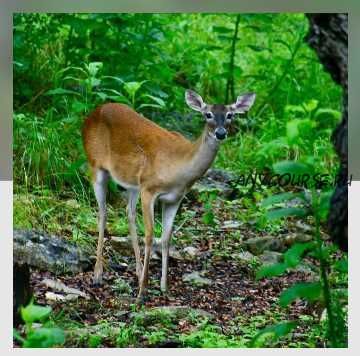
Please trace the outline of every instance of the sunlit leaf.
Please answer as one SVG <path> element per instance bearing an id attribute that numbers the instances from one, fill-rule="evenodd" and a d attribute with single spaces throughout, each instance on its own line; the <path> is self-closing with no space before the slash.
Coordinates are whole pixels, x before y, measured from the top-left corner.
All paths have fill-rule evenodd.
<path id="1" fill-rule="evenodd" d="M 55 88 L 57 89 L 53 89 L 46 92 L 45 95 L 63 95 L 68 94 L 81 95 L 78 92 L 71 90 L 60 88 Z"/>
<path id="2" fill-rule="evenodd" d="M 306 251 L 312 250 L 315 246 L 315 242 L 308 242 L 306 243 L 299 243 L 295 244 L 289 249 L 284 253 L 284 261 L 287 266 L 292 268 L 297 266 L 300 262 L 302 257 Z"/>
<path id="3" fill-rule="evenodd" d="M 50 314 L 52 309 L 51 307 L 47 307 L 36 305 L 32 303 L 31 303 L 25 307 L 21 307 L 21 316 L 25 323 L 32 323 L 36 321 L 41 321 L 47 318 Z"/>
<path id="4" fill-rule="evenodd" d="M 267 327 L 262 330 L 251 340 L 250 347 L 260 347 L 264 345 L 266 341 L 270 339 L 274 340 L 278 340 L 278 339 L 287 335 L 288 334 L 295 328 L 296 324 L 295 322 L 283 322 L 285 323 L 281 323 Z"/>
<path id="5" fill-rule="evenodd" d="M 221 34 L 227 33 L 231 33 L 235 30 L 222 26 L 214 26 L 212 27 L 214 32 L 223 33 Z"/>
<path id="6" fill-rule="evenodd" d="M 306 209 L 300 208 L 290 207 L 292 208 L 285 208 L 275 209 L 270 211 L 266 213 L 268 219 L 271 220 L 292 216 L 304 217 L 308 215 L 308 211 Z"/>
<path id="7" fill-rule="evenodd" d="M 51 347 L 60 346 L 64 344 L 65 340 L 65 334 L 63 330 L 58 328 L 39 328 L 30 333 L 24 342 L 23 347 L 28 348 L 47 348 Z"/>
<path id="8" fill-rule="evenodd" d="M 262 207 L 266 207 L 275 204 L 280 203 L 293 199 L 297 198 L 301 198 L 304 199 L 304 197 L 302 193 L 298 193 L 287 192 L 283 193 L 282 193 L 270 196 L 263 200 L 261 204 Z"/>
<path id="9" fill-rule="evenodd" d="M 279 303 L 282 307 L 286 306 L 297 299 L 303 298 L 311 302 L 319 299 L 322 293 L 322 287 L 320 282 L 314 282 L 312 283 L 298 283 L 293 286 L 282 292 L 279 298 Z"/>
<path id="10" fill-rule="evenodd" d="M 285 161 L 278 162 L 273 165 L 273 169 L 276 173 L 281 174 L 288 174 L 286 173 L 299 175 L 306 174 L 312 174 L 313 171 L 313 167 L 312 167 L 308 164 L 296 161 L 291 161 L 283 160 Z"/>
<path id="11" fill-rule="evenodd" d="M 266 277 L 268 278 L 278 276 L 282 274 L 286 271 L 287 267 L 287 265 L 283 263 L 277 263 L 279 264 L 267 265 L 262 267 L 258 270 L 256 274 L 256 278 L 259 279 Z"/>

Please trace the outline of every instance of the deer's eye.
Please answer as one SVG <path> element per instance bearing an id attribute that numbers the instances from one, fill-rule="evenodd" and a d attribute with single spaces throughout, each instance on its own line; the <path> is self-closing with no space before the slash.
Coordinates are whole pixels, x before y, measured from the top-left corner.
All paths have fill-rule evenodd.
<path id="1" fill-rule="evenodd" d="M 207 119 L 212 119 L 213 118 L 213 114 L 211 112 L 207 112 L 206 111 L 205 116 Z"/>
<path id="2" fill-rule="evenodd" d="M 234 114 L 231 112 L 227 112 L 226 117 L 227 120 L 231 120 L 233 118 Z"/>

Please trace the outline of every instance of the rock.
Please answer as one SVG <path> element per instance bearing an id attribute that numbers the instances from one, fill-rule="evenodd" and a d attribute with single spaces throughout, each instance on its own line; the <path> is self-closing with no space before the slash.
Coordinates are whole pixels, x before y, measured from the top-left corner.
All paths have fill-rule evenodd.
<path id="1" fill-rule="evenodd" d="M 243 242 L 244 246 L 244 248 L 248 250 L 255 255 L 259 255 L 265 251 L 265 250 L 278 251 L 283 252 L 286 248 L 284 241 L 284 239 L 270 236 L 265 236 L 263 237 L 257 237 L 251 238 Z"/>
<path id="2" fill-rule="evenodd" d="M 232 257 L 237 260 L 241 263 L 248 263 L 252 261 L 256 258 L 253 254 L 248 251 L 243 251 L 245 252 L 241 252 L 233 254 L 232 253 Z"/>
<path id="3" fill-rule="evenodd" d="M 223 229 L 238 229 L 241 225 L 242 227 L 243 223 L 239 221 L 234 221 L 230 220 L 228 221 L 224 221 L 222 226 L 220 227 Z"/>
<path id="4" fill-rule="evenodd" d="M 184 248 L 183 249 L 182 251 L 185 256 L 186 257 L 191 260 L 195 259 L 200 253 L 200 251 L 196 248 L 192 246 L 188 246 Z"/>
<path id="5" fill-rule="evenodd" d="M 314 272 L 311 267 L 308 263 L 303 262 L 299 264 L 299 265 L 292 269 L 292 271 L 296 272 L 300 272 L 309 275 L 311 277 L 315 277 L 316 274 Z"/>
<path id="6" fill-rule="evenodd" d="M 45 271 L 50 271 L 57 274 L 69 272 L 76 273 L 92 269 L 93 265 L 90 256 L 90 252 L 79 246 L 69 242 L 66 239 L 32 230 L 21 230 L 15 229 L 13 235 L 13 253 L 14 261 L 19 264 L 26 264 L 37 269 Z"/>
<path id="7" fill-rule="evenodd" d="M 313 231 L 313 227 L 307 224 L 302 222 L 302 221 L 299 220 L 295 222 L 295 226 L 303 231 L 307 233 L 311 233 Z"/>
<path id="8" fill-rule="evenodd" d="M 63 295 L 48 291 L 48 292 L 45 293 L 45 297 L 48 301 L 53 302 L 61 302 L 72 301 L 78 299 L 79 295 L 75 294 L 73 294 Z"/>
<path id="9" fill-rule="evenodd" d="M 42 281 L 42 282 L 46 287 L 55 290 L 71 295 L 76 295 L 82 297 L 86 299 L 90 299 L 90 297 L 85 293 L 77 289 L 66 286 L 65 284 L 60 281 L 56 280 L 52 280 L 47 278 Z"/>
<path id="10" fill-rule="evenodd" d="M 293 233 L 295 234 L 290 234 L 284 237 L 284 241 L 285 245 L 289 247 L 295 243 L 301 243 L 308 242 L 314 239 L 313 238 L 313 237 L 314 236 L 303 233 Z"/>
<path id="11" fill-rule="evenodd" d="M 204 272 L 194 271 L 194 272 L 186 274 L 184 274 L 182 279 L 183 279 L 184 282 L 188 282 L 197 286 L 207 286 L 212 284 L 212 282 L 210 279 L 202 277 L 201 274 L 204 274 Z"/>
<path id="12" fill-rule="evenodd" d="M 265 251 L 259 256 L 259 261 L 264 265 L 270 265 L 274 264 L 279 263 L 282 259 L 283 254 L 278 252 L 272 251 Z"/>
<path id="13" fill-rule="evenodd" d="M 133 257 L 134 256 L 134 252 L 131 239 L 130 237 L 129 237 L 110 236 L 110 242 L 113 248 L 123 256 Z M 139 238 L 139 241 L 140 245 L 142 241 L 141 242 Z"/>
<path id="14" fill-rule="evenodd" d="M 211 191 L 216 191 L 222 197 L 226 199 L 230 198 L 236 194 L 236 189 L 234 188 L 232 183 L 236 181 L 236 177 L 233 173 L 218 169 L 209 169 L 206 174 L 195 183 L 192 187 L 189 193 L 188 197 L 197 199 L 202 192 Z"/>

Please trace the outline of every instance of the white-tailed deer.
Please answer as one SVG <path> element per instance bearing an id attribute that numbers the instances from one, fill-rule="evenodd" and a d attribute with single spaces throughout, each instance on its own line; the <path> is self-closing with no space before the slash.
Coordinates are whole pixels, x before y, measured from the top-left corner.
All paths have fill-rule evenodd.
<path id="1" fill-rule="evenodd" d="M 202 114 L 206 123 L 202 134 L 195 142 L 191 142 L 178 133 L 167 131 L 139 114 L 126 105 L 111 103 L 100 106 L 85 120 L 83 131 L 84 146 L 92 172 L 94 190 L 99 208 L 99 234 L 97 250 L 97 258 L 94 271 L 94 283 L 102 283 L 104 230 L 106 222 L 106 201 L 107 183 L 110 176 L 120 185 L 128 191 L 128 199 L 127 212 L 130 232 L 136 260 L 136 271 L 139 282 L 138 300 L 143 295 L 148 279 L 149 263 L 153 239 L 154 213 L 154 204 L 158 198 L 162 203 L 162 266 L 161 291 L 167 291 L 167 280 L 169 245 L 175 215 L 184 196 L 194 182 L 204 174 L 212 163 L 219 149 L 219 144 L 227 135 L 227 129 L 236 114 L 248 111 L 255 101 L 255 94 L 251 93 L 239 96 L 233 105 L 211 105 L 204 103 L 201 96 L 188 89 L 185 94 L 186 103 L 194 110 Z M 145 242 L 144 263 L 142 264 L 136 229 L 136 205 L 140 194 L 145 231 Z"/>

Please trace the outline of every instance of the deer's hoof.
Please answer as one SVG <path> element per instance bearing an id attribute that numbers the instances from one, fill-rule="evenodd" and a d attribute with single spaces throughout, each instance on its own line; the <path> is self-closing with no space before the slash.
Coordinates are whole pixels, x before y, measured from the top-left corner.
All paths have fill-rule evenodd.
<path id="1" fill-rule="evenodd" d="M 146 293 L 139 294 L 141 293 L 139 293 L 136 300 L 136 304 L 140 305 L 144 304 L 150 300 L 150 298 L 148 294 Z"/>
<path id="2" fill-rule="evenodd" d="M 102 286 L 103 282 L 102 277 L 101 275 L 96 275 L 94 277 L 93 276 L 92 287 L 97 288 L 101 286 Z"/>

